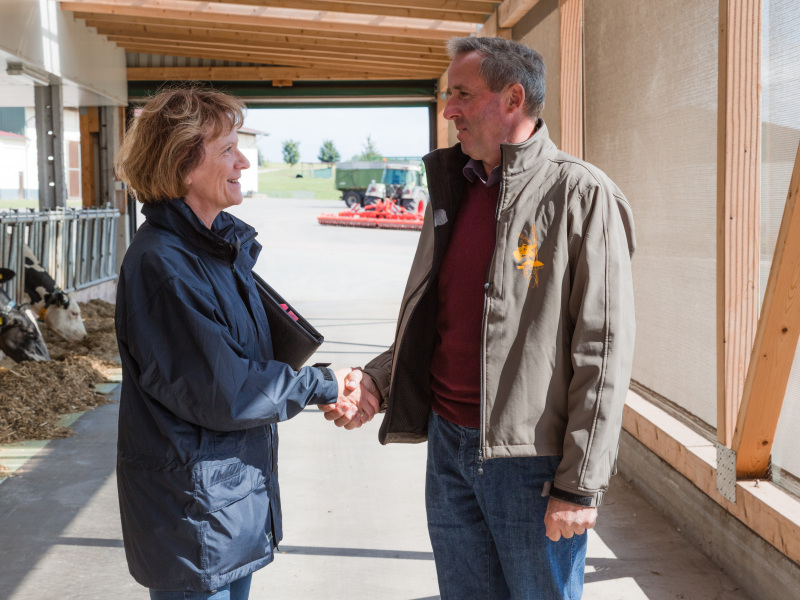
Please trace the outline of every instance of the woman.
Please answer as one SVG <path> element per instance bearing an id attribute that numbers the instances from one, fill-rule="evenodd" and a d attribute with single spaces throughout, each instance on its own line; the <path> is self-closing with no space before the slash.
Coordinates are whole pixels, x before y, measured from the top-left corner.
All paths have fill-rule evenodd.
<path id="1" fill-rule="evenodd" d="M 326 368 L 305 367 L 297 371 L 273 359 L 269 327 L 251 274 L 261 248 L 253 228 L 222 210 L 242 202 L 240 175 L 250 164 L 237 147 L 237 131 L 243 120 L 243 105 L 238 99 L 208 90 L 185 88 L 160 92 L 144 106 L 125 137 L 115 164 L 118 174 L 143 202 L 146 221 L 135 235 L 123 262 L 118 282 L 116 324 L 123 374 L 120 409 L 117 472 L 123 534 L 129 569 L 136 580 L 149 588 L 152 600 L 179 598 L 240 600 L 248 598 L 251 573 L 272 561 L 273 548 L 282 537 L 277 467 L 277 423 L 295 416 L 307 405 L 359 400 L 355 373 L 344 390 L 348 369 L 334 372 Z M 363 422 L 370 419 L 378 407 L 365 403 L 359 409 Z"/>

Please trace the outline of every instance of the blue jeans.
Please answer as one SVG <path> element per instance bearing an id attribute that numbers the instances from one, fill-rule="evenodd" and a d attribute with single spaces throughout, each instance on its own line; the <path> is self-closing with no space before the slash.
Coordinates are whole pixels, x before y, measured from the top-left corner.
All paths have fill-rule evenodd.
<path id="1" fill-rule="evenodd" d="M 161 591 L 150 589 L 150 596 L 151 600 L 248 600 L 252 576 L 248 575 L 210 592 L 174 591 Z"/>
<path id="2" fill-rule="evenodd" d="M 549 497 L 542 497 L 544 483 L 553 480 L 561 458 L 557 456 L 522 458 L 500 458 L 483 462 L 483 475 L 476 474 L 480 435 L 478 429 L 458 426 L 432 413 L 428 428 L 428 455 L 426 485 L 426 504 L 429 534 L 433 548 L 441 600 L 578 600 L 582 593 L 588 534 L 552 542 L 545 535 L 544 517 Z"/>

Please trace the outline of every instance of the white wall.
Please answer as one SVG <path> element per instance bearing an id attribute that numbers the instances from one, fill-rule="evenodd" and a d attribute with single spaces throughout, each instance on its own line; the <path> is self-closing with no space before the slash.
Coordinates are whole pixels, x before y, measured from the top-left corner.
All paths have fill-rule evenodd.
<path id="1" fill-rule="evenodd" d="M 18 196 L 14 192 L 19 189 L 19 173 L 22 172 L 24 179 L 26 156 L 25 148 L 26 146 L 26 141 L 24 137 L 13 137 L 6 135 L 0 135 L 0 167 L 0 197 L 7 198 Z"/>
<path id="2" fill-rule="evenodd" d="M 65 104 L 74 96 L 76 102 L 84 103 L 82 97 L 93 98 L 92 104 L 104 104 L 117 105 L 127 104 L 127 89 L 125 52 L 75 19 L 72 13 L 62 11 L 55 0 L 0 0 L 0 49 L 26 63 L 66 80 L 64 84 L 74 83 L 77 88 L 78 94 L 65 93 Z"/>
<path id="3" fill-rule="evenodd" d="M 240 150 L 250 162 L 250 168 L 242 171 L 240 182 L 242 189 L 242 193 L 247 196 L 258 192 L 258 152 L 256 144 L 256 135 L 250 134 L 240 131 L 238 144 Z"/>
<path id="4" fill-rule="evenodd" d="M 23 158 L 18 170 L 23 172 L 24 186 L 26 190 L 38 190 L 37 138 L 34 115 L 35 111 L 33 107 L 25 107 L 26 122 L 25 131 L 25 138 L 22 150 Z M 65 180 L 65 185 L 67 185 L 66 179 L 68 175 L 68 154 L 70 141 L 80 141 L 79 114 L 77 109 L 65 108 L 63 112 L 63 148 Z M 0 172 L 6 171 L 6 164 L 0 160 Z M 7 185 L 0 180 L 0 189 L 6 189 Z M 16 170 L 13 177 L 18 178 L 18 174 Z M 15 185 L 15 190 L 18 186 L 18 179 Z"/>
<path id="5" fill-rule="evenodd" d="M 26 157 L 24 177 L 25 181 L 24 183 L 26 190 L 35 190 L 38 195 L 38 173 L 37 150 L 37 140 L 35 116 L 35 109 L 32 107 L 25 107 L 25 114 L 26 121 L 24 134 L 27 140 L 26 147 Z"/>

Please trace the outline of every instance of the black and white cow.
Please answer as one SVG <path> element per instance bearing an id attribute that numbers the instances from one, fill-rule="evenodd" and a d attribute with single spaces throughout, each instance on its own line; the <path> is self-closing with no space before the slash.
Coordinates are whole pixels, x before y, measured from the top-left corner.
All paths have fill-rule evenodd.
<path id="1" fill-rule="evenodd" d="M 79 304 L 70 298 L 68 294 L 56 287 L 54 279 L 45 271 L 30 249 L 25 245 L 24 252 L 25 275 L 23 303 L 29 304 L 46 326 L 61 337 L 69 341 L 79 341 L 87 338 L 87 333 L 81 317 L 81 310 Z"/>
<path id="2" fill-rule="evenodd" d="M 0 350 L 16 362 L 31 361 L 50 361 L 49 353 L 36 322 L 11 299 L 4 291 L 0 288 Z M 12 270 L 0 268 L 0 283 L 5 283 L 9 281 L 16 275 Z"/>

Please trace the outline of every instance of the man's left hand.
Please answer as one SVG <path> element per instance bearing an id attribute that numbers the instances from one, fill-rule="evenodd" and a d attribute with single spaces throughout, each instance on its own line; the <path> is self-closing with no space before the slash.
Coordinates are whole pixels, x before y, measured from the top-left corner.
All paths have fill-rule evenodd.
<path id="1" fill-rule="evenodd" d="M 597 508 L 581 506 L 561 501 L 551 497 L 548 503 L 545 516 L 546 536 L 551 540 L 555 542 L 563 537 L 568 539 L 576 535 L 582 535 L 586 530 L 594 527 L 597 516 Z"/>

